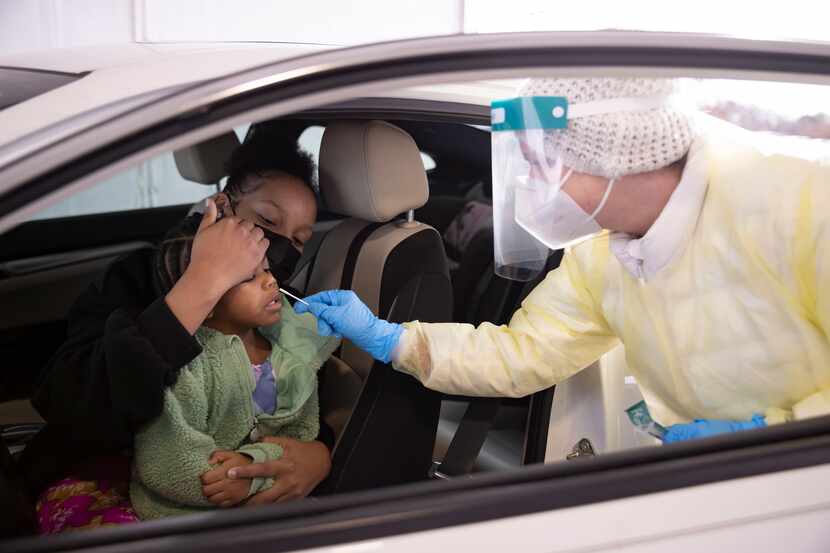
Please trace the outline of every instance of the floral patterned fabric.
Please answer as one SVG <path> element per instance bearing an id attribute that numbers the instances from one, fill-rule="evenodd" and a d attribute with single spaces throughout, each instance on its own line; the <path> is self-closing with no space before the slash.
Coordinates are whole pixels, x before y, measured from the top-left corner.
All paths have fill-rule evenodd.
<path id="1" fill-rule="evenodd" d="M 140 521 L 130 504 L 127 482 L 118 482 L 106 480 L 83 480 L 73 477 L 68 477 L 52 485 L 41 494 L 36 505 L 38 527 L 41 534 L 53 534 L 85 529 L 120 525 Z"/>

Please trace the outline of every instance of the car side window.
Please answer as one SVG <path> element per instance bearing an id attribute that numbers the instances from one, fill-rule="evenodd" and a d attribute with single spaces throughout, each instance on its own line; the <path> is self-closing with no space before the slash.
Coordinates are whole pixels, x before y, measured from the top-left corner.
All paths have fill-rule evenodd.
<path id="1" fill-rule="evenodd" d="M 141 163 L 106 180 L 90 188 L 75 194 L 35 214 L 29 220 L 39 220 L 63 217 L 70 217 L 195 203 L 216 191 L 212 187 L 186 180 L 180 175 L 174 160 L 173 152 L 167 152 L 161 155 Z M 234 129 L 241 141 L 245 136 L 248 126 Z"/>

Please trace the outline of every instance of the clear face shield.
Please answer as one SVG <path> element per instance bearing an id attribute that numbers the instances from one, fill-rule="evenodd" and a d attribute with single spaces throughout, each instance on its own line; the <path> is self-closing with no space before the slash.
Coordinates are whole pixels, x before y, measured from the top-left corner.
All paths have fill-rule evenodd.
<path id="1" fill-rule="evenodd" d="M 605 196 L 594 213 L 587 213 L 562 189 L 572 174 L 572 170 L 564 165 L 561 158 L 545 146 L 545 135 L 552 129 L 567 129 L 568 101 L 562 97 L 527 97 L 492 102 L 492 125 L 494 240 L 495 270 L 500 277 L 527 282 L 538 275 L 544 268 L 551 249 L 558 249 L 572 245 L 602 231 L 593 218 L 603 207 L 611 189 L 609 185 Z"/>
<path id="2" fill-rule="evenodd" d="M 567 132 L 569 119 L 609 114 L 643 112 L 663 109 L 676 104 L 678 108 L 683 109 L 676 96 L 667 93 L 640 97 L 624 97 L 573 104 L 562 96 L 532 96 L 493 101 L 491 105 L 491 125 L 493 185 L 494 247 L 495 273 L 502 277 L 522 281 L 531 280 L 544 270 L 550 251 L 574 245 L 602 231 L 595 218 L 605 206 L 616 180 L 610 178 L 601 198 L 591 199 L 591 212 L 585 211 L 570 194 L 579 191 L 567 182 L 573 177 L 573 170 L 563 162 L 563 152 L 556 151 L 552 137 L 556 131 Z"/>

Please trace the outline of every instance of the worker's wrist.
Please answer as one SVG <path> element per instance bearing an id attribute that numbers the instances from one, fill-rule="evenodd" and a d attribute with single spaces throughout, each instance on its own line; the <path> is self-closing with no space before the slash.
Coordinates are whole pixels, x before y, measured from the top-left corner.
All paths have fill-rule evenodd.
<path id="1" fill-rule="evenodd" d="M 402 325 L 400 325 L 400 333 L 397 340 L 394 345 L 390 353 L 390 362 L 393 364 L 399 364 L 405 348 L 405 337 L 407 332 L 405 327 Z"/>
<path id="2" fill-rule="evenodd" d="M 378 331 L 376 335 L 380 338 L 380 346 L 375 353 L 378 360 L 388 364 L 392 358 L 392 352 L 400 341 L 400 337 L 403 331 L 403 326 L 397 323 L 391 323 L 381 319 L 377 319 L 376 323 Z"/>

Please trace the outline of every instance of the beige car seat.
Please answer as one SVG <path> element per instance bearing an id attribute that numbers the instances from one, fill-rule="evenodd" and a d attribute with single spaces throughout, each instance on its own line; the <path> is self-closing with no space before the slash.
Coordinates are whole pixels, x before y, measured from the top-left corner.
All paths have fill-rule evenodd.
<path id="1" fill-rule="evenodd" d="M 411 212 L 425 203 L 429 194 L 426 176 L 417 145 L 405 131 L 383 121 L 336 121 L 326 127 L 320 151 L 320 188 L 324 210 L 348 217 L 326 233 L 316 249 L 307 253 L 290 285 L 305 295 L 328 289 L 353 289 L 374 312 L 390 320 L 451 321 L 452 294 L 446 257 L 441 238 L 433 228 L 412 220 Z M 426 389 L 412 378 L 379 363 L 347 341 L 321 372 L 321 406 L 324 418 L 337 434 L 331 475 L 322 487 L 330 492 L 369 488 L 424 479 L 428 473 L 440 406 L 439 395 Z M 215 186 L 225 175 L 224 164 L 239 141 L 232 131 L 174 153 L 178 169 L 185 179 Z"/>
<path id="2" fill-rule="evenodd" d="M 426 175 L 417 145 L 408 133 L 384 121 L 336 121 L 325 128 L 320 155 L 320 190 L 326 210 L 349 217 L 324 236 L 313 262 L 307 265 L 307 274 L 298 276 L 308 294 L 327 289 L 352 289 L 376 315 L 391 321 L 451 321 L 452 293 L 446 256 L 440 235 L 431 227 L 412 220 L 412 211 L 426 203 L 429 193 Z M 323 375 L 323 404 L 326 419 L 339 435 L 333 455 L 333 470 L 327 483 L 330 491 L 345 491 L 427 479 L 440 407 L 439 395 L 422 387 L 415 379 L 376 361 L 349 342 L 344 342 L 339 356 L 345 364 L 330 364 Z"/>

